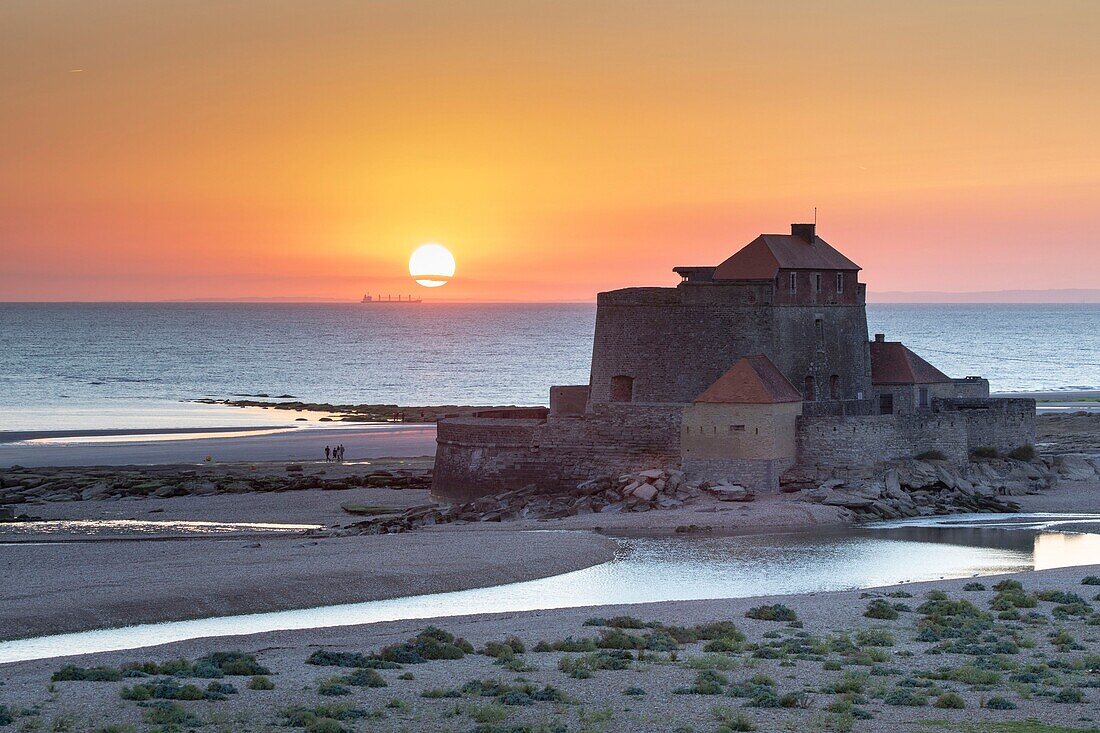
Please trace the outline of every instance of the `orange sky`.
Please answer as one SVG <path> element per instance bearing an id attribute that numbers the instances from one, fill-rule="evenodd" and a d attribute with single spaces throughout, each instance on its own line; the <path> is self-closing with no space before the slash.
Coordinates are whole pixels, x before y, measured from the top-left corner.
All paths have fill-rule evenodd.
<path id="1" fill-rule="evenodd" d="M 357 297 L 367 291 L 465 299 L 588 300 L 599 290 L 634 284 L 673 284 L 673 265 L 715 264 L 761 231 L 782 231 L 819 207 L 819 233 L 862 265 L 871 290 L 969 290 L 1100 287 L 1100 2 L 887 2 L 481 1 L 9 0 L 0 11 L 0 300 L 123 300 L 266 296 Z M 430 240 L 449 246 L 459 263 L 455 281 L 431 292 L 412 284 L 405 266 L 412 248 Z"/>

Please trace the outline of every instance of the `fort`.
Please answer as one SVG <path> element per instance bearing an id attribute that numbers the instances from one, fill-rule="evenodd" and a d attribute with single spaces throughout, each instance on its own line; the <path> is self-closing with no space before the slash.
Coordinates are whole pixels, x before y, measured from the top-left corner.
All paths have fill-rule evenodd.
<path id="1" fill-rule="evenodd" d="M 717 266 L 673 267 L 682 280 L 676 287 L 627 288 L 599 294 L 589 384 L 550 387 L 550 408 L 492 410 L 438 420 L 433 495 L 462 501 L 532 483 L 551 492 L 594 478 L 644 469 L 678 467 L 692 478 L 734 481 L 759 493 L 778 492 L 782 474 L 797 466 L 855 467 L 930 453 L 961 464 L 980 447 L 1005 452 L 1034 443 L 1034 400 L 990 398 L 988 381 L 979 377 L 950 378 L 902 344 L 878 334 L 868 339 L 864 284 L 858 280 L 861 268 L 817 235 L 814 224 L 792 224 L 790 234 L 762 234 Z"/>

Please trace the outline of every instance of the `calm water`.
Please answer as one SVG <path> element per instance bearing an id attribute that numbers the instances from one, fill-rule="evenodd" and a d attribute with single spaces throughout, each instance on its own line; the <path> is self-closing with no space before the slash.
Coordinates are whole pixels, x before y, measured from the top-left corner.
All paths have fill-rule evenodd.
<path id="1" fill-rule="evenodd" d="M 1090 533 L 1100 525 L 1100 515 L 964 515 L 943 519 L 903 520 L 872 528 L 749 536 L 639 537 L 621 539 L 615 560 L 586 569 L 543 579 L 470 590 L 299 610 L 136 626 L 0 643 L 0 662 L 141 647 L 185 639 L 412 619 L 583 606 L 803 593 L 889 585 L 905 582 L 1100 563 L 1100 535 Z M 1057 531 L 1071 522 L 1074 532 Z M 8 547 L 11 554 L 26 548 Z"/>
<path id="2" fill-rule="evenodd" d="M 587 383 L 595 305 L 425 304 L 417 306 L 364 306 L 353 304 L 0 304 L 0 430 L 168 427 L 241 423 L 259 420 L 221 409 L 182 405 L 179 400 L 261 393 L 291 394 L 308 401 L 420 404 L 547 404 L 549 385 Z M 870 305 L 870 329 L 904 341 L 953 376 L 985 374 L 997 391 L 1100 388 L 1100 305 Z"/>

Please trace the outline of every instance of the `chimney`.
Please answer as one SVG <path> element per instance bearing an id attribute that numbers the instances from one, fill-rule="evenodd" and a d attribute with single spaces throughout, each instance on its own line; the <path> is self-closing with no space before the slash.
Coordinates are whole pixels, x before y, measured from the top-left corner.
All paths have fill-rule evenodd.
<path id="1" fill-rule="evenodd" d="M 791 234 L 801 238 L 812 245 L 815 240 L 815 223 L 795 223 L 791 225 Z"/>
<path id="2" fill-rule="evenodd" d="M 876 333 L 874 336 L 875 342 L 880 343 L 884 343 L 885 341 L 885 335 L 881 333 Z"/>

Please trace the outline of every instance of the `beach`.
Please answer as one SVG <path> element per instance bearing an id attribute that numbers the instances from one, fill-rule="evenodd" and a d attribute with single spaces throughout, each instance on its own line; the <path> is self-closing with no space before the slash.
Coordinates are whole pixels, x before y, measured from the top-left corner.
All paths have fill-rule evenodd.
<path id="1" fill-rule="evenodd" d="M 940 696 L 955 693 L 965 707 L 935 710 L 949 724 L 961 724 L 998 692 L 1014 701 L 1015 711 L 981 710 L 982 720 L 1015 720 L 1024 715 L 1055 724 L 1070 724 L 1098 700 L 1086 676 L 1075 682 L 1062 673 L 1055 694 L 1071 684 L 1083 702 L 1051 706 L 1007 683 L 1022 661 L 1013 658 L 996 683 L 973 685 L 919 677 L 930 670 L 913 611 L 886 625 L 894 644 L 873 651 L 870 664 L 835 652 L 791 652 L 798 639 L 833 639 L 885 624 L 862 617 L 867 593 L 884 598 L 882 589 L 721 598 L 584 606 L 591 593 L 552 580 L 619 567 L 623 552 L 675 535 L 683 548 L 731 541 L 761 548 L 825 541 L 826 556 L 849 540 L 854 514 L 842 506 L 807 502 L 796 492 L 735 504 L 704 495 L 669 510 L 439 524 L 392 535 L 346 531 L 371 520 L 352 511 L 389 516 L 429 505 L 430 443 L 434 425 L 350 425 L 301 427 L 257 434 L 156 432 L 119 435 L 12 435 L 0 447 L 5 462 L 26 461 L 29 467 L 7 477 L 40 476 L 49 486 L 72 481 L 86 488 L 10 506 L 40 521 L 10 525 L 0 549 L 6 583 L 0 599 L 0 627 L 6 640 L 25 639 L 48 651 L 19 651 L 0 642 L 0 659 L 21 659 L 0 666 L 0 703 L 25 721 L 65 719 L 78 726 L 139 725 L 152 714 L 148 703 L 119 703 L 120 690 L 145 678 L 105 682 L 48 682 L 63 665 L 114 666 L 235 650 L 255 655 L 276 685 L 274 691 L 247 690 L 248 679 L 227 678 L 238 691 L 222 700 L 170 703 L 204 724 L 234 719 L 234 730 L 261 731 L 284 725 L 290 708 L 337 716 L 342 730 L 402 730 L 414 721 L 425 730 L 468 730 L 482 718 L 533 732 L 560 720 L 569 730 L 714 729 L 725 720 L 750 720 L 761 731 L 806 724 L 874 731 L 916 725 Z M 529 650 L 506 663 L 478 654 L 378 671 L 387 686 L 350 689 L 332 698 L 321 692 L 354 669 L 305 664 L 315 650 L 368 654 L 413 636 L 431 624 L 467 638 L 475 649 L 515 634 Z M 599 669 L 598 651 L 531 651 L 537 641 L 599 635 L 585 620 L 620 615 L 681 626 L 731 620 L 747 639 L 708 653 L 706 640 L 666 646 Z M 1010 497 L 1028 517 L 1060 516 L 1056 537 L 1092 536 L 1094 520 L 1071 521 L 1096 512 L 1100 479 L 1058 481 L 1048 489 Z M 992 550 L 979 530 L 966 530 L 983 562 L 969 562 L 927 529 L 904 535 L 929 544 L 929 557 L 959 558 L 942 572 L 984 575 L 1028 562 L 1029 535 L 1011 532 Z M 1100 450 L 1096 415 L 1072 411 L 1042 415 L 1036 429 L 1040 446 L 1050 454 Z M 1090 638 L 1089 611 L 1081 616 L 1050 618 L 1014 632 L 1013 621 L 992 621 L 999 634 L 1021 634 L 1036 645 L 1020 653 L 1037 659 L 1048 652 L 1047 631 L 1056 628 L 1084 641 Z M 513 705 L 460 688 L 484 679 L 558 690 L 553 702 Z M 1100 555 L 1093 565 L 1012 574 L 1030 587 L 1080 593 L 1080 579 L 1100 571 Z M 738 692 L 737 682 L 758 675 L 772 677 L 774 696 L 795 695 L 792 707 L 755 707 Z M 904 584 L 914 609 L 930 587 L 989 602 L 993 592 L 962 591 L 964 579 Z M 1035 545 L 1034 567 L 1081 563 L 1081 546 Z M 744 618 L 746 610 L 776 602 L 793 610 L 802 627 Z M 677 694 L 709 669 L 728 680 L 715 695 Z M 347 463 L 305 460 L 325 444 L 348 445 Z M 135 648 L 60 659 L 64 649 L 111 648 L 127 636 Z M 831 682 L 854 677 L 864 680 L 859 696 L 825 692 Z M 973 655 L 944 652 L 933 666 L 973 667 Z M 508 600 L 507 589 L 531 584 L 535 599 Z M 923 704 L 892 706 L 900 690 L 915 691 Z M 135 631 L 96 638 L 83 633 L 136 625 Z M 898 579 L 938 577 L 915 565 Z M 598 663 L 585 679 L 563 670 Z M 446 617 L 428 619 L 419 607 L 447 609 Z M 512 612 L 492 615 L 494 592 Z M 788 640 L 778 653 L 759 651 L 778 640 Z M 392 610 L 370 604 L 395 601 Z"/>

